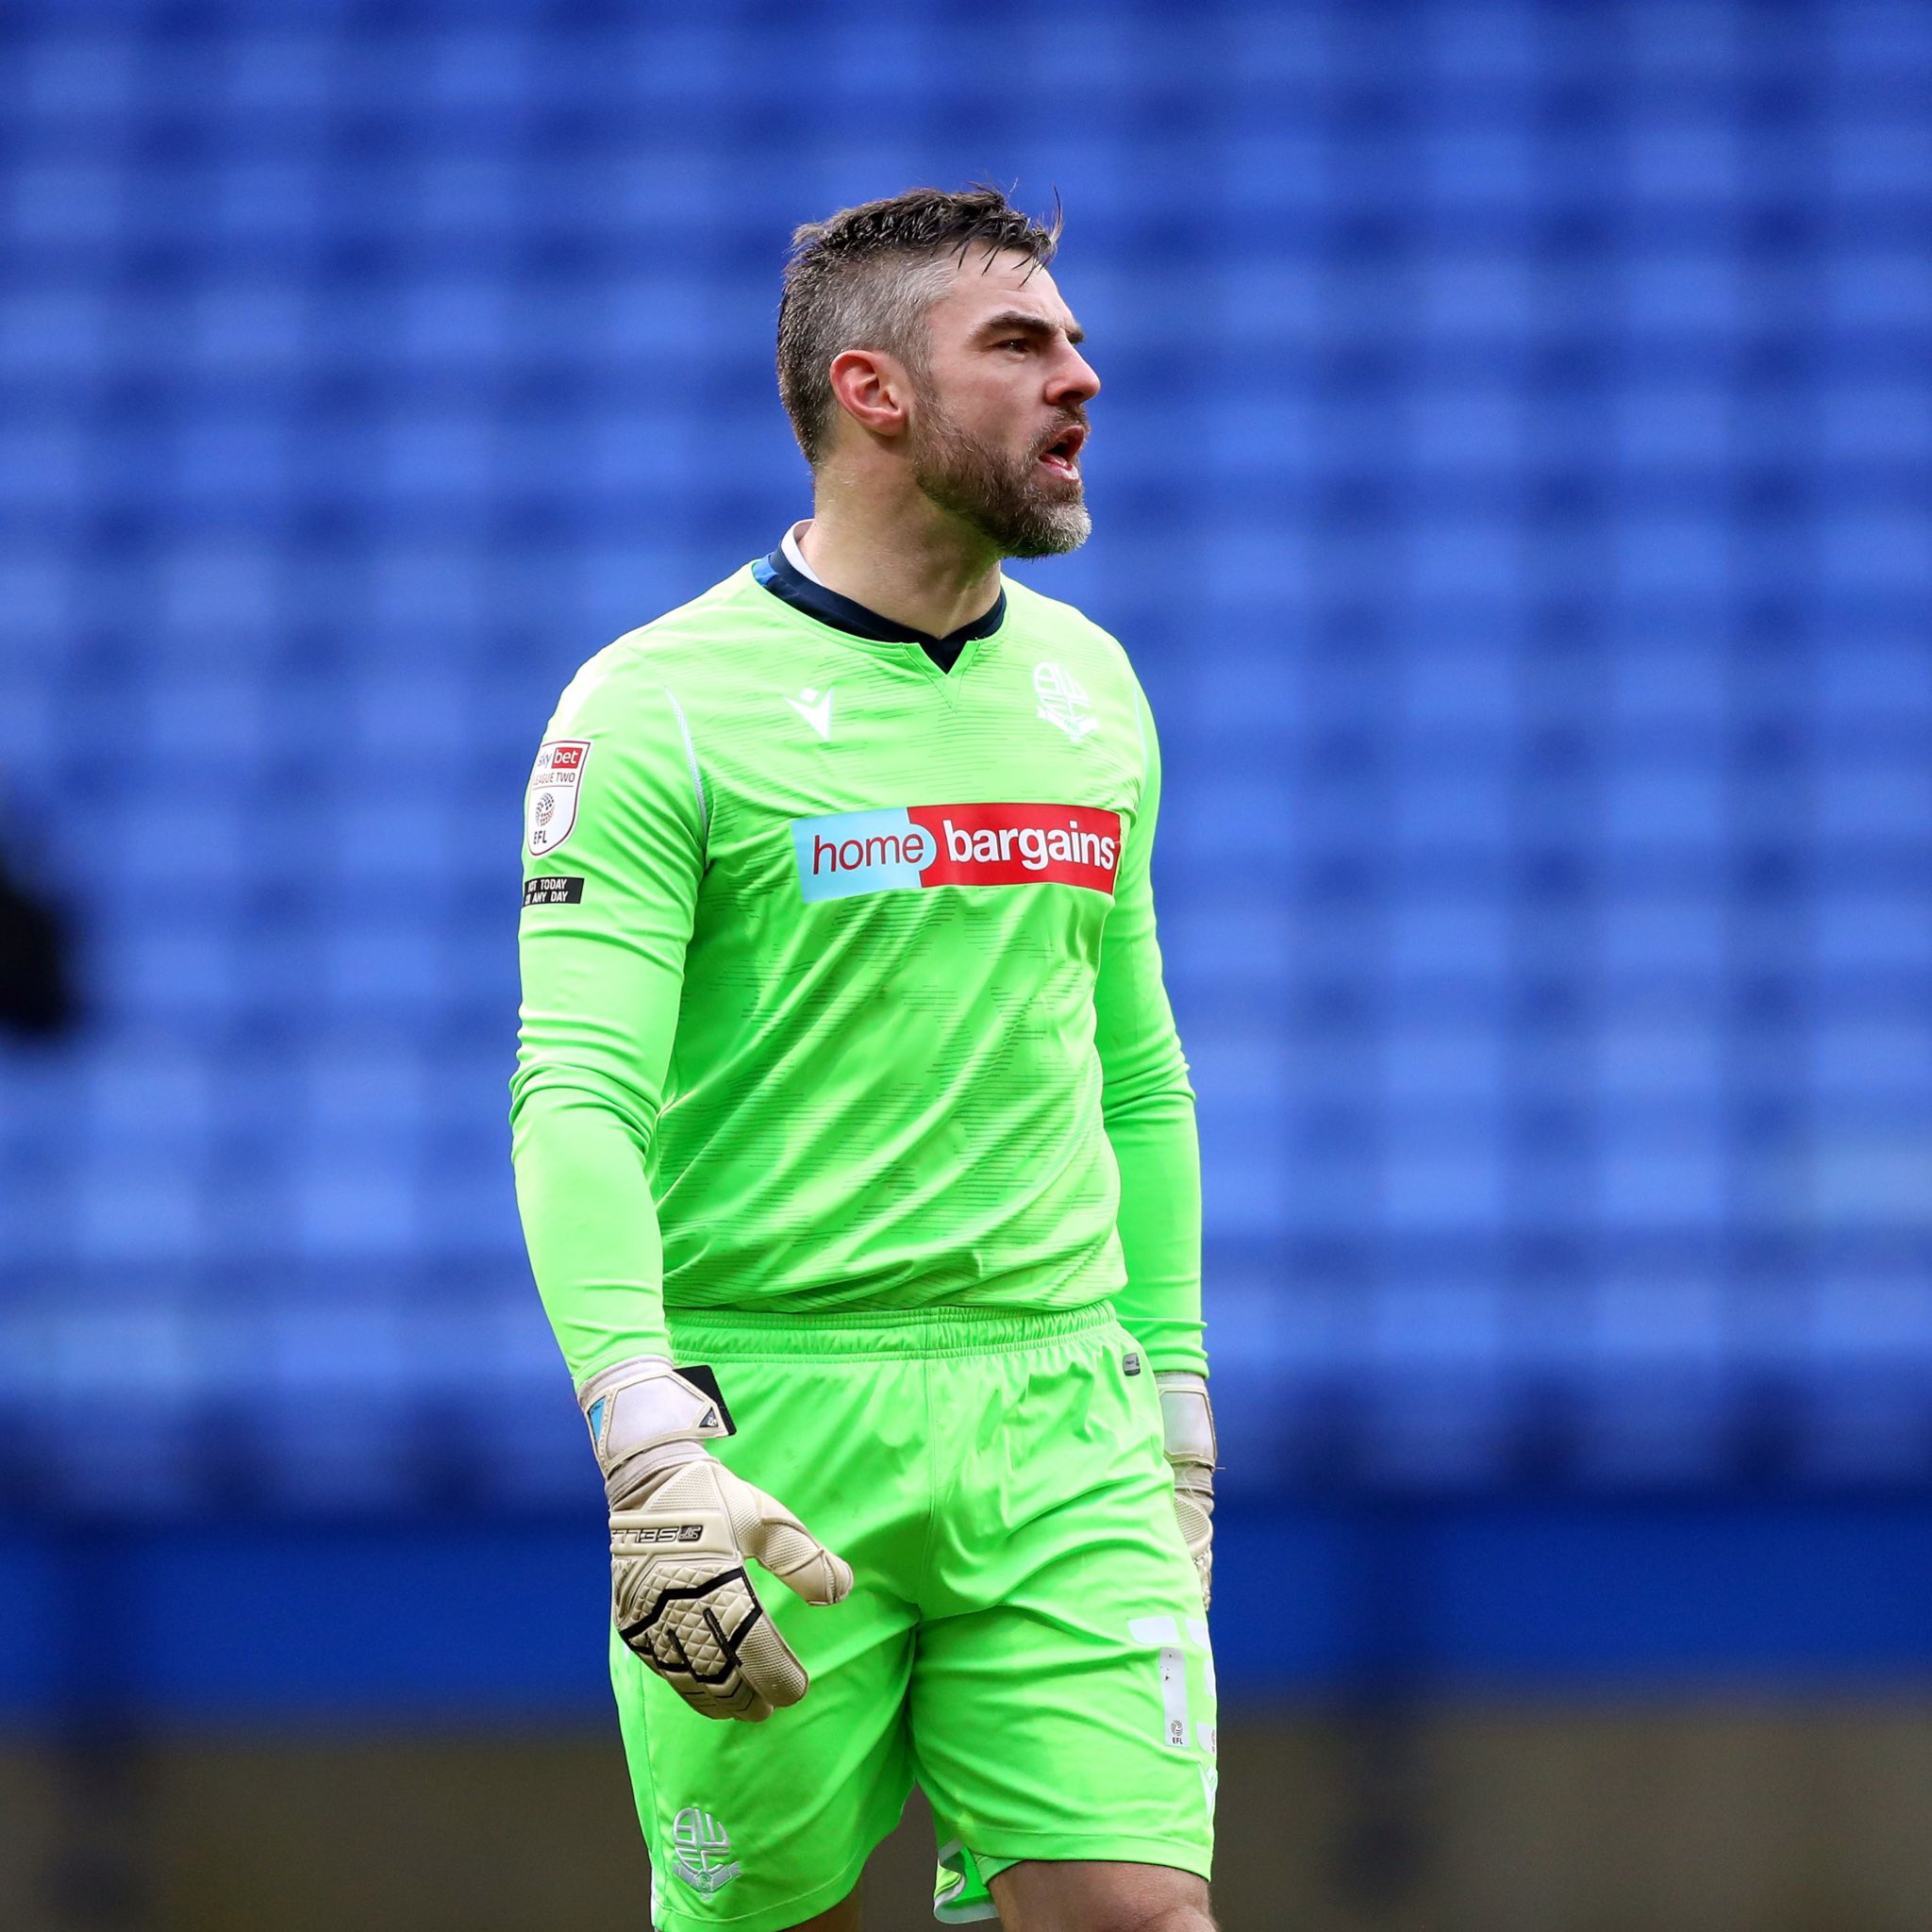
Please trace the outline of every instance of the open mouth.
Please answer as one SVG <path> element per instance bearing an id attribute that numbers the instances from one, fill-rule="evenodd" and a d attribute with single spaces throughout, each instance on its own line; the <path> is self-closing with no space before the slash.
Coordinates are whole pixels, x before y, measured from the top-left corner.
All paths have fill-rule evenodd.
<path id="1" fill-rule="evenodd" d="M 1073 477 L 1078 476 L 1078 455 L 1088 434 L 1086 429 L 1076 425 L 1067 427 L 1043 448 L 1037 459 L 1058 475 Z"/>

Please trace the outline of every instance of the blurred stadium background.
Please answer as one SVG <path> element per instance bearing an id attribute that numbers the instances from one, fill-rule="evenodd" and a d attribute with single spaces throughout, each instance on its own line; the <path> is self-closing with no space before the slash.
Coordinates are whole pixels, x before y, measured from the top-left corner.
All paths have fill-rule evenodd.
<path id="1" fill-rule="evenodd" d="M 27 1928 L 528 1927 L 620 1921 L 641 1870 L 603 1685 L 596 1484 L 519 1245 L 506 1151 L 520 788 L 551 700 L 590 651 L 769 548 L 808 499 L 769 373 L 777 269 L 793 223 L 912 183 L 991 176 L 1070 216 L 1060 275 L 1103 375 L 1087 551 L 1023 573 L 1125 640 L 1162 717 L 1171 778 L 1158 869 L 1173 991 L 1203 1101 L 1209 1310 L 1227 1468 L 1220 1591 L 1226 1925 L 1499 1932 L 1924 1932 L 1932 1900 L 1932 11 L 1912 0 L 910 6 L 13 1 L 0 17 L 0 783 L 8 869 L 75 933 L 79 1021 L 0 1044 L 0 1923 Z M 872 1923 L 919 1924 L 917 1841 L 888 1855 Z"/>

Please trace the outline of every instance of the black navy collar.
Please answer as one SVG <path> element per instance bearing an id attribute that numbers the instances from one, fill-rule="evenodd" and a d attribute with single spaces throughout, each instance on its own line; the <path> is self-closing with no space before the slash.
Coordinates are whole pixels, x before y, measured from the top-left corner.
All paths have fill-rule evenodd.
<path id="1" fill-rule="evenodd" d="M 1004 585 L 991 608 L 977 619 L 941 638 L 903 625 L 808 578 L 779 549 L 752 566 L 757 581 L 777 597 L 830 626 L 875 642 L 917 643 L 942 672 L 950 672 L 968 642 L 994 634 L 1003 623 L 1008 603 Z"/>

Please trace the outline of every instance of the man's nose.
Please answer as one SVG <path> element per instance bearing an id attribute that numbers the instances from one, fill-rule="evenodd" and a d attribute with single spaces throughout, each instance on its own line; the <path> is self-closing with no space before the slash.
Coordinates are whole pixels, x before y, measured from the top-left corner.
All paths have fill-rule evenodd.
<path id="1" fill-rule="evenodd" d="M 1102 386 L 1099 376 L 1078 351 L 1070 347 L 1066 357 L 1057 368 L 1048 391 L 1048 400 L 1058 404 L 1088 402 L 1098 393 Z"/>

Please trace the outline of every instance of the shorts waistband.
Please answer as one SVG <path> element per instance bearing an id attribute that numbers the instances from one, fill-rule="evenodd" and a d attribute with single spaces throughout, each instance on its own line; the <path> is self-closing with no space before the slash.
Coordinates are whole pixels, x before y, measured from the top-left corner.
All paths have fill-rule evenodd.
<path id="1" fill-rule="evenodd" d="M 1027 1350 L 1104 1331 L 1116 1323 L 1112 1302 L 1104 1300 L 1066 1310 L 1024 1310 L 950 1305 L 901 1311 L 778 1312 L 704 1308 L 668 1308 L 666 1313 L 675 1350 L 681 1360 L 702 1360 L 709 1356 L 740 1359 L 878 1359 L 973 1356 Z"/>

